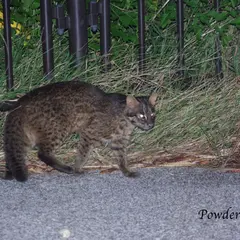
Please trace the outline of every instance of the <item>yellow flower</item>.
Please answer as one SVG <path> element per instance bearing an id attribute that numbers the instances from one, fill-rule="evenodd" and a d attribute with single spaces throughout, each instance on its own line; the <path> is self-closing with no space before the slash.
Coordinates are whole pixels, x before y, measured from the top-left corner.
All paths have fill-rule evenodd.
<path id="1" fill-rule="evenodd" d="M 20 24 L 14 21 L 13 22 L 11 25 L 11 27 L 16 29 L 16 35 L 20 34 L 22 27 Z"/>
<path id="2" fill-rule="evenodd" d="M 16 35 L 19 35 L 22 31 L 23 33 L 23 26 L 22 28 L 21 24 L 18 23 L 14 21 L 11 23 L 11 27 L 15 29 L 16 31 Z M 2 21 L 0 21 L 0 29 L 3 29 L 4 27 L 4 25 Z M 0 20 L 3 20 L 3 14 L 4 13 L 0 12 Z M 27 35 L 26 38 L 28 40 L 32 37 L 29 35 Z"/>
<path id="3" fill-rule="evenodd" d="M 16 29 L 16 35 L 20 34 L 21 30 L 22 30 L 22 26 L 18 23 L 14 21 L 13 21 L 11 25 L 12 28 Z M 0 23 L 0 29 L 3 29 L 4 27 L 3 23 L 1 21 Z M 0 12 L 0 19 L 3 19 L 3 14 L 4 13 Z"/>

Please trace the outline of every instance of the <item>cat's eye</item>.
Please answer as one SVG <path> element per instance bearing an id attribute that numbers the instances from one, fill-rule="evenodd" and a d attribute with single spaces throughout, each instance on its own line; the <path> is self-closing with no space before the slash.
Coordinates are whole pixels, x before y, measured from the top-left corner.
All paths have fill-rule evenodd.
<path id="1" fill-rule="evenodd" d="M 141 114 L 140 114 L 137 116 L 141 119 L 145 119 L 145 115 Z"/>
<path id="2" fill-rule="evenodd" d="M 152 113 L 151 116 L 153 118 L 155 118 L 156 117 L 155 113 Z"/>

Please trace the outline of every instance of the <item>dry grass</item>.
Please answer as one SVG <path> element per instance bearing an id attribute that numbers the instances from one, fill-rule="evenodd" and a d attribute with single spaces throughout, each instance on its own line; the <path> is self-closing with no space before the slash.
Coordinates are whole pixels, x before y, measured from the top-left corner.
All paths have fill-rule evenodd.
<path id="1" fill-rule="evenodd" d="M 138 71 L 135 48 L 130 45 L 123 45 L 117 57 L 112 58 L 112 70 L 105 74 L 101 73 L 100 59 L 97 53 L 90 52 L 84 69 L 75 69 L 71 68 L 66 46 L 57 40 L 55 46 L 55 81 L 69 80 L 73 77 L 79 76 L 85 80 L 97 85 L 106 91 L 117 92 L 128 94 L 148 94 L 153 91 L 159 92 L 159 99 L 157 107 L 157 117 L 155 129 L 147 133 L 136 130 L 133 137 L 133 141 L 129 148 L 131 164 L 146 167 L 170 163 L 176 166 L 183 164 L 191 166 L 198 166 L 207 161 L 219 159 L 223 156 L 229 155 L 234 142 L 238 141 L 237 124 L 240 118 L 239 104 L 240 98 L 240 79 L 235 72 L 230 70 L 230 63 L 233 58 L 231 53 L 238 50 L 237 41 L 233 42 L 231 47 L 225 48 L 223 53 L 224 79 L 218 82 L 214 76 L 214 51 L 212 47 L 213 37 L 199 45 L 190 39 L 186 44 L 186 71 L 190 78 L 184 79 L 176 77 L 176 48 L 173 36 L 158 45 L 160 49 L 158 53 L 151 52 L 151 46 L 148 47 L 146 68 L 144 73 Z M 0 95 L 1 99 L 12 98 L 33 88 L 46 83 L 42 76 L 42 60 L 40 43 L 32 49 L 21 47 L 21 39 L 14 39 L 14 56 L 15 92 L 5 93 L 5 77 L 3 72 L 0 73 L 1 85 Z M 79 137 L 73 136 L 65 144 L 60 153 L 71 159 L 74 145 Z M 92 166 L 106 166 L 103 160 L 102 152 L 97 151 L 92 157 L 96 161 Z M 234 66 L 239 68 L 240 64 L 235 62 Z M 117 47 L 113 45 L 113 51 Z M 157 46 L 155 42 L 154 49 Z M 61 44 L 62 50 L 59 50 Z"/>

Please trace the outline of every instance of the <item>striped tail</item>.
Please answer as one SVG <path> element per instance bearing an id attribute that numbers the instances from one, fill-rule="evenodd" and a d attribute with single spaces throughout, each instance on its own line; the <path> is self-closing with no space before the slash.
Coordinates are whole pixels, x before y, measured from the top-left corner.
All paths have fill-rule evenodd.
<path id="1" fill-rule="evenodd" d="M 18 100 L 19 99 L 15 99 L 13 100 L 8 100 L 1 102 L 0 103 L 0 112 L 4 112 L 13 110 L 14 109 L 15 109 L 20 106 L 20 104 Z"/>

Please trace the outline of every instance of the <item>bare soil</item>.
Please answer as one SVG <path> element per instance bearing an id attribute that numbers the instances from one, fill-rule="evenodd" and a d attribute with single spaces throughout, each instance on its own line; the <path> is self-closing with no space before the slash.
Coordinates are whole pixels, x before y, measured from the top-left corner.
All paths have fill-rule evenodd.
<path id="1" fill-rule="evenodd" d="M 182 145 L 170 150 L 156 149 L 135 152 L 128 154 L 129 164 L 130 168 L 146 168 L 169 167 L 200 167 L 213 169 L 228 172 L 240 172 L 240 164 L 235 157 L 230 157 L 232 150 L 230 149 L 223 149 L 221 152 L 221 156 L 216 156 L 213 151 L 207 148 L 203 143 L 196 142 L 194 143 Z M 89 163 L 84 168 L 85 171 L 98 170 L 102 173 L 110 173 L 118 170 L 117 165 L 112 164 L 109 160 L 110 156 L 106 156 L 107 154 L 97 150 L 90 156 Z M 30 174 L 40 174 L 44 172 L 56 171 L 37 159 L 37 151 L 31 151 L 28 156 L 27 163 Z M 70 165 L 74 164 L 74 159 L 77 151 L 73 149 L 67 150 L 66 149 L 56 155 L 60 160 Z M 0 172 L 3 173 L 5 169 L 4 153 L 0 151 Z"/>

